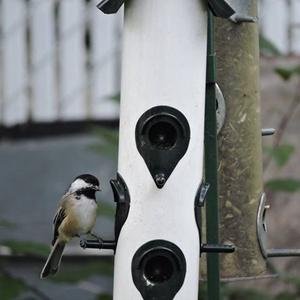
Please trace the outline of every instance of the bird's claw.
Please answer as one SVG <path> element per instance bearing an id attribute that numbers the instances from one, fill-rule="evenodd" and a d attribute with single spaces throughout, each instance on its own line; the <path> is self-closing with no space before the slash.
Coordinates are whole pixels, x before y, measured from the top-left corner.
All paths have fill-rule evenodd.
<path id="1" fill-rule="evenodd" d="M 80 242 L 80 247 L 82 247 L 84 249 L 88 248 L 87 247 L 87 243 L 86 239 L 81 239 Z"/>
<path id="2" fill-rule="evenodd" d="M 101 238 L 95 234 L 91 233 L 90 234 L 91 236 L 96 239 L 99 243 L 100 244 L 104 243 L 103 242 L 102 238 Z"/>

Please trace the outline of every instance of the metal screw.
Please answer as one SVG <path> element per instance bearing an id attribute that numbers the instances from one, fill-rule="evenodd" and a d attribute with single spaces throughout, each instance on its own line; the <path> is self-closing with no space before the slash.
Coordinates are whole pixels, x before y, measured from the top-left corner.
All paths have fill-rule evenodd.
<path id="1" fill-rule="evenodd" d="M 158 187 L 161 188 L 163 187 L 166 181 L 165 175 L 162 173 L 158 174 L 156 174 L 155 177 L 155 181 Z"/>
<path id="2" fill-rule="evenodd" d="M 263 128 L 262 131 L 262 136 L 269 136 L 274 134 L 275 133 L 275 129 L 273 128 Z"/>

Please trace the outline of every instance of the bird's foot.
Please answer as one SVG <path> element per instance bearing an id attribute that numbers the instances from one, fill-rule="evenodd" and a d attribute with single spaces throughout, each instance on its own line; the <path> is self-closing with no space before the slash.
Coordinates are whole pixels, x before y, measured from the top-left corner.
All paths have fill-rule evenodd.
<path id="1" fill-rule="evenodd" d="M 103 242 L 102 238 L 91 232 L 92 233 L 89 233 L 90 236 L 96 239 L 99 243 L 100 244 L 104 243 Z"/>
<path id="2" fill-rule="evenodd" d="M 84 249 L 88 248 L 87 247 L 87 240 L 85 239 L 81 239 L 80 242 L 80 247 L 82 247 Z"/>

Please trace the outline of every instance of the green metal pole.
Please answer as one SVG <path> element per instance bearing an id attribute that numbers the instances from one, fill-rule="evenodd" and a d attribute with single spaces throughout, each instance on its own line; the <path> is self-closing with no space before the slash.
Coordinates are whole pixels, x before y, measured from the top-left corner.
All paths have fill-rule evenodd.
<path id="1" fill-rule="evenodd" d="M 206 228 L 207 244 L 219 244 L 219 216 L 218 193 L 218 180 L 217 167 L 218 163 L 217 140 L 216 111 L 216 93 L 215 89 L 216 71 L 214 41 L 214 21 L 212 13 L 208 12 L 208 35 L 207 58 L 207 75 L 205 121 L 205 181 L 211 185 L 207 195 L 206 208 Z M 207 280 L 208 300 L 220 300 L 220 281 L 219 258 L 219 254 L 215 253 L 207 253 Z"/>

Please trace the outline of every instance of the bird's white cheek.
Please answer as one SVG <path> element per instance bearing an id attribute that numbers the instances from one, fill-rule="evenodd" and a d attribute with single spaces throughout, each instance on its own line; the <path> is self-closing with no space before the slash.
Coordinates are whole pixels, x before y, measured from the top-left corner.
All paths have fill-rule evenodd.
<path id="1" fill-rule="evenodd" d="M 76 179 L 71 185 L 69 189 L 69 192 L 72 193 L 76 191 L 81 189 L 86 188 L 90 185 L 83 180 L 81 179 Z"/>

